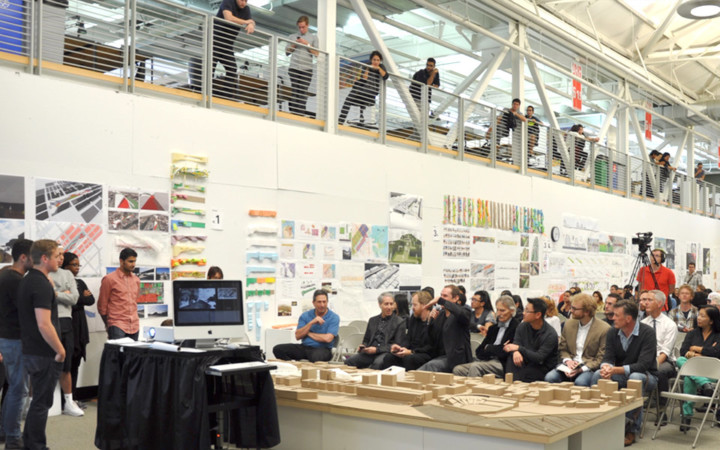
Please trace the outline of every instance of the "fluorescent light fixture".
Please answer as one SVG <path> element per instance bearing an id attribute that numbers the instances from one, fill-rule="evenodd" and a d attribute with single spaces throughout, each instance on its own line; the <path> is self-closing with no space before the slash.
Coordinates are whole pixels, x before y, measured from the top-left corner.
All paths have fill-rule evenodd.
<path id="1" fill-rule="evenodd" d="M 678 14 L 683 17 L 692 20 L 710 19 L 711 18 L 720 17 L 720 0 L 689 0 L 680 5 L 677 9 Z"/>

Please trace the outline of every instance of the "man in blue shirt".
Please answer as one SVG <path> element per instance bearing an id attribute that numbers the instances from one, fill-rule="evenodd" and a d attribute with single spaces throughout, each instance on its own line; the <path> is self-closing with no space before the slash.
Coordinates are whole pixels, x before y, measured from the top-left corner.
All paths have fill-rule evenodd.
<path id="1" fill-rule="evenodd" d="M 273 349 L 273 353 L 278 360 L 297 360 L 306 359 L 311 362 L 322 361 L 329 361 L 332 356 L 331 350 L 335 337 L 338 333 L 340 319 L 338 315 L 328 309 L 328 296 L 324 290 L 316 290 L 313 295 L 313 303 L 314 309 L 305 312 L 300 316 L 295 334 L 295 338 L 303 342 L 299 344 L 278 344 Z"/>

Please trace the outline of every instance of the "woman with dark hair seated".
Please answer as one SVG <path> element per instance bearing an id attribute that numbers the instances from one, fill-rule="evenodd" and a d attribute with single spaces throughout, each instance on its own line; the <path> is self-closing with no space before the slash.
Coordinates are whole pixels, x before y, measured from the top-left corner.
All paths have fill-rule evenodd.
<path id="1" fill-rule="evenodd" d="M 690 358 L 700 356 L 720 358 L 720 313 L 715 306 L 706 305 L 700 307 L 694 329 L 686 335 L 680 350 L 681 356 L 675 361 L 679 370 Z M 713 384 L 718 381 L 706 377 L 686 376 L 684 380 L 684 393 L 696 394 L 699 388 L 703 395 L 712 395 L 714 388 Z M 693 415 L 693 402 L 683 402 L 682 409 L 682 420 L 681 431 L 686 431 Z"/>
<path id="2" fill-rule="evenodd" d="M 382 63 L 382 57 L 381 53 L 377 51 L 373 51 L 370 56 L 370 67 L 364 67 L 360 78 L 355 82 L 342 107 L 338 122 L 340 125 L 344 124 L 351 106 L 360 106 L 360 112 L 361 122 L 364 122 L 363 113 L 363 109 L 368 106 L 374 106 L 378 94 L 380 90 L 380 79 L 385 80 L 390 77 Z"/>
<path id="3" fill-rule="evenodd" d="M 221 280 L 225 277 L 221 268 L 217 266 L 211 266 L 208 270 L 207 275 L 207 279 L 210 280 L 217 279 Z"/>
<path id="4" fill-rule="evenodd" d="M 486 335 L 488 327 L 496 323 L 496 318 L 489 295 L 485 290 L 478 290 L 472 296 L 470 305 L 473 310 L 470 321 L 470 332 L 475 333 L 481 333 L 482 335 Z"/>

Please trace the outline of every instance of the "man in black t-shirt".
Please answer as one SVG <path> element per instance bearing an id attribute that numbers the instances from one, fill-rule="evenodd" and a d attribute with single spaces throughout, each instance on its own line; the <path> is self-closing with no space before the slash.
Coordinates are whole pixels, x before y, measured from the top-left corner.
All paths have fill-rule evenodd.
<path id="1" fill-rule="evenodd" d="M 34 265 L 27 273 L 20 283 L 18 291 L 18 310 L 22 344 L 23 364 L 29 376 L 33 390 L 33 398 L 27 414 L 23 435 L 24 447 L 28 449 L 46 449 L 47 443 L 45 430 L 47 421 L 48 411 L 53 403 L 53 392 L 58 381 L 65 355 L 65 351 L 59 337 L 59 323 L 57 305 L 53 284 L 49 281 L 49 273 L 58 270 L 60 249 L 55 241 L 44 239 L 33 242 L 30 252 Z"/>
<path id="2" fill-rule="evenodd" d="M 218 61 L 224 66 L 226 73 L 226 79 L 229 80 L 230 92 L 226 90 L 222 93 L 226 96 L 236 97 L 238 80 L 237 65 L 234 54 L 234 44 L 241 27 L 244 26 L 248 34 L 254 33 L 255 22 L 251 17 L 251 12 L 246 0 L 223 0 L 220 6 L 216 17 L 225 21 L 214 20 L 213 45 L 213 59 L 211 69 L 211 76 Z"/>
<path id="3" fill-rule="evenodd" d="M 7 377 L 8 387 L 2 407 L 2 427 L 6 440 L 6 449 L 22 448 L 21 433 L 21 411 L 27 394 L 22 357 L 22 348 L 17 303 L 18 288 L 25 273 L 33 267 L 30 252 L 32 241 L 25 239 L 18 239 L 12 246 L 13 265 L 0 272 L 0 348 Z"/>
<path id="4" fill-rule="evenodd" d="M 428 103 L 431 102 L 432 91 L 431 87 L 440 87 L 440 78 L 438 69 L 436 67 L 436 62 L 434 58 L 428 58 L 426 64 L 426 68 L 419 70 L 414 74 L 412 79 L 419 83 L 412 83 L 410 87 L 410 92 L 416 103 L 420 106 L 420 101 L 422 90 L 421 84 L 425 84 L 428 85 Z"/>

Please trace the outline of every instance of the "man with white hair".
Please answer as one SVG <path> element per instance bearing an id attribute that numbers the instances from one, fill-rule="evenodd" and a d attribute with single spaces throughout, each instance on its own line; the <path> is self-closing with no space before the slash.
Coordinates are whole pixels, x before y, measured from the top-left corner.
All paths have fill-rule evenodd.
<path id="1" fill-rule="evenodd" d="M 720 293 L 716 292 L 713 292 L 708 295 L 708 302 L 716 306 L 716 307 L 720 306 Z"/>
<path id="2" fill-rule="evenodd" d="M 369 319 L 365 334 L 356 354 L 352 355 L 346 362 L 346 365 L 362 368 L 383 369 L 383 362 L 386 354 L 390 352 L 392 344 L 403 344 L 406 329 L 402 318 L 394 314 L 395 302 L 393 293 L 385 292 L 378 297 L 378 304 L 382 313 Z"/>
<path id="3" fill-rule="evenodd" d="M 640 301 L 645 307 L 646 316 L 641 322 L 651 327 L 655 330 L 657 344 L 656 353 L 658 372 L 658 389 L 661 391 L 667 391 L 669 387 L 669 378 L 675 377 L 676 369 L 672 351 L 677 337 L 677 325 L 666 314 L 662 314 L 662 309 L 665 304 L 666 298 L 664 293 L 659 290 L 652 290 L 650 291 L 642 291 L 640 295 Z"/>

